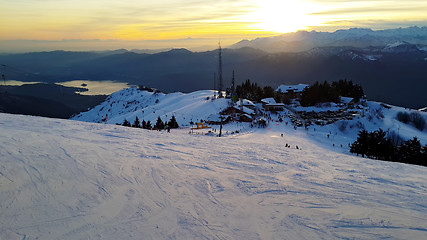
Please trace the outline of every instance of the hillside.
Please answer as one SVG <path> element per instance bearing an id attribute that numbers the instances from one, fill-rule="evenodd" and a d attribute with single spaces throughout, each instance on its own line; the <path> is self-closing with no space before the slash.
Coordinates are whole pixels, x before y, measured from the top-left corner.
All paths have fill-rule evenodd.
<path id="1" fill-rule="evenodd" d="M 144 91 L 132 86 L 112 94 L 102 103 L 86 112 L 80 113 L 71 119 L 82 121 L 100 123 L 107 113 L 109 117 L 108 124 L 122 124 L 126 120 L 133 123 L 136 118 L 154 123 L 159 116 L 163 121 L 169 121 L 174 114 L 180 126 L 191 127 L 190 122 L 196 123 L 201 120 L 206 121 L 228 107 L 228 99 L 217 99 L 212 102 L 213 91 L 209 90 L 197 91 L 190 93 L 173 93 L 169 94 Z M 427 122 L 427 113 L 381 103 L 368 101 L 365 107 L 357 105 L 350 109 L 336 104 L 327 104 L 322 107 L 296 107 L 288 106 L 287 110 L 271 115 L 270 127 L 275 124 L 280 124 L 280 129 L 286 130 L 293 129 L 293 124 L 284 124 L 292 122 L 291 115 L 298 111 L 300 115 L 313 112 L 324 112 L 339 113 L 344 110 L 351 115 L 357 115 L 350 120 L 339 119 L 330 124 L 323 126 L 313 124 L 307 127 L 307 130 L 300 128 L 306 134 L 322 143 L 334 144 L 348 150 L 348 145 L 356 140 L 358 132 L 362 130 L 374 131 L 380 128 L 386 131 L 398 133 L 404 140 L 408 140 L 416 136 L 423 145 L 427 144 L 427 129 L 420 131 L 411 125 L 399 122 L 396 118 L 398 112 L 412 113 L 417 111 Z M 230 125 L 230 132 L 238 131 L 242 129 L 250 129 L 250 123 L 242 123 L 237 126 Z M 326 135 L 333 135 L 329 140 Z M 284 121 L 279 123 L 279 117 Z M 291 113 L 288 109 L 294 110 Z"/>
<path id="2" fill-rule="evenodd" d="M 272 125 L 270 129 L 254 129 L 245 133 L 222 138 L 200 135 L 189 135 L 187 129 L 175 130 L 170 133 L 75 121 L 4 114 L 0 114 L 0 151 L 1 155 L 0 186 L 0 238 L 5 239 L 176 239 L 353 239 L 422 239 L 426 233 L 427 207 L 425 201 L 427 194 L 427 169 L 423 167 L 369 160 L 335 152 L 319 146 L 307 138 L 304 132 Z M 285 141 L 292 148 L 284 148 Z"/>
<path id="3" fill-rule="evenodd" d="M 109 117 L 108 123 L 115 124 L 122 124 L 125 119 L 132 123 L 137 116 L 141 120 L 151 121 L 153 124 L 159 116 L 163 121 L 167 121 L 174 115 L 180 125 L 184 125 L 189 126 L 191 121 L 196 122 L 202 120 L 206 120 L 209 116 L 217 114 L 226 108 L 228 103 L 226 99 L 220 99 L 213 101 L 209 98 L 213 98 L 214 93 L 210 90 L 205 90 L 188 93 L 182 93 L 178 92 L 169 94 L 143 91 L 135 87 L 124 89 L 112 94 L 102 103 L 86 112 L 83 112 L 73 117 L 73 119 L 82 121 L 100 123 L 107 113 Z"/>
<path id="4" fill-rule="evenodd" d="M 7 88 L 2 87 L 0 91 L 0 112 L 16 114 L 21 114 L 68 119 L 73 115 L 86 110 L 99 104 L 105 100 L 106 96 L 104 95 L 99 95 L 89 96 L 77 94 L 76 91 L 81 89 L 76 88 L 60 86 L 56 84 L 49 84 L 40 83 L 36 84 L 25 84 L 21 86 L 7 86 Z"/>

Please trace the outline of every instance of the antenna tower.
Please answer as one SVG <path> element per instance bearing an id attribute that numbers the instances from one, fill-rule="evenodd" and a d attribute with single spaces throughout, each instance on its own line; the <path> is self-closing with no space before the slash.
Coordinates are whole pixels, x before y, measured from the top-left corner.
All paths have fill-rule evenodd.
<path id="1" fill-rule="evenodd" d="M 219 93 L 218 92 L 218 97 L 221 98 L 223 97 L 223 92 L 222 94 L 223 89 L 223 85 L 222 68 L 222 55 L 220 41 L 219 44 L 219 60 L 218 75 L 219 85 L 218 89 Z"/>

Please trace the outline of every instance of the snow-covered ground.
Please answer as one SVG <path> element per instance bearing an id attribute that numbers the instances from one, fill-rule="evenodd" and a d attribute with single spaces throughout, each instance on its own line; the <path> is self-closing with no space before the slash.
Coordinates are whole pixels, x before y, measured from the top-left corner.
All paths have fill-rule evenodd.
<path id="1" fill-rule="evenodd" d="M 220 138 L 206 135 L 188 134 L 188 128 L 175 130 L 170 133 L 131 128 L 113 125 L 5 114 L 0 114 L 0 239 L 293 239 L 425 239 L 427 235 L 427 168 L 418 166 L 365 159 L 333 151 L 329 144 L 321 145 L 304 129 L 295 129 L 283 123 L 271 122 L 267 128 L 261 129 L 235 124 L 226 127 L 247 129 L 239 133 Z"/>
<path id="2" fill-rule="evenodd" d="M 153 125 L 159 116 L 164 121 L 169 121 L 173 115 L 180 126 L 191 126 L 190 122 L 196 123 L 202 120 L 208 120 L 210 116 L 218 116 L 218 113 L 229 106 L 228 99 L 223 98 L 212 101 L 213 91 L 205 90 L 188 93 L 182 93 L 178 92 L 169 94 L 142 91 L 135 87 L 131 87 L 112 94 L 101 104 L 72 118 L 75 120 L 100 123 L 105 116 L 109 115 L 108 124 L 122 124 L 125 119 L 132 124 L 137 116 L 141 120 L 150 121 Z M 360 113 L 351 120 L 344 120 L 323 126 L 314 125 L 308 126 L 306 133 L 310 139 L 316 139 L 318 143 L 336 150 L 336 146 L 340 147 L 339 151 L 349 152 L 348 145 L 356 141 L 358 132 L 364 129 L 368 131 L 375 131 L 380 128 L 385 131 L 394 132 L 406 140 L 417 137 L 423 145 L 427 145 L 427 129 L 421 132 L 411 125 L 399 122 L 396 118 L 398 112 L 412 113 L 416 111 L 399 107 L 386 105 L 381 103 L 368 101 L 365 107 L 351 110 Z M 331 103 L 316 107 L 293 107 L 294 111 L 316 112 L 337 111 L 344 107 Z M 248 130 L 248 125 L 235 123 L 224 127 L 230 132 Z M 283 116 L 290 111 L 286 110 L 280 114 L 284 122 L 279 124 L 286 129 L 293 128 L 291 124 L 283 125 L 287 122 L 291 123 L 290 119 Z M 271 125 L 278 123 L 279 115 L 272 114 L 271 119 Z M 423 118 L 427 121 L 427 112 L 417 111 Z"/>
<path id="3" fill-rule="evenodd" d="M 205 120 L 212 114 L 216 114 L 225 109 L 228 105 L 228 100 L 223 98 L 213 101 L 210 99 L 214 96 L 214 92 L 210 90 L 202 90 L 186 94 L 178 92 L 168 94 L 151 92 L 138 90 L 137 86 L 112 93 L 104 102 L 90 110 L 73 117 L 74 120 L 90 122 L 101 122 L 104 117 L 108 114 L 109 116 L 108 123 L 113 124 L 117 123 L 122 124 L 125 119 L 132 124 L 137 116 L 140 120 L 150 121 L 154 124 L 158 117 L 161 117 L 162 121 L 169 121 L 174 115 L 180 126 L 186 125 L 190 125 L 190 122 L 197 122 L 201 120 Z"/>

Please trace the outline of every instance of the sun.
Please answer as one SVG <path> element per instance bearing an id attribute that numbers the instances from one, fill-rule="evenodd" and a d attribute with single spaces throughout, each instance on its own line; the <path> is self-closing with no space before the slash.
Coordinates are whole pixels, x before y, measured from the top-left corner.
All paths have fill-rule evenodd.
<path id="1" fill-rule="evenodd" d="M 321 24 L 321 20 L 310 14 L 319 10 L 314 3 L 300 0 L 257 0 L 257 10 L 251 14 L 252 21 L 255 21 L 254 27 L 262 30 L 280 33 L 294 32 L 298 30 L 307 29 L 309 26 L 313 26 Z"/>

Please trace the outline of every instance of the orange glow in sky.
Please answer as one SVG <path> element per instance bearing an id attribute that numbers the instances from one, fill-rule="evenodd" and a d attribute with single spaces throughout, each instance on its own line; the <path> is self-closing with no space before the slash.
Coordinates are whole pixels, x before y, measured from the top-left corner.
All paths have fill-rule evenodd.
<path id="1" fill-rule="evenodd" d="M 357 0 L 353 1 L 339 0 L 218 0 L 214 1 L 196 0 L 125 0 L 121 1 L 105 0 L 0 0 L 1 11 L 0 18 L 0 52 L 6 51 L 4 46 L 12 47 L 19 43 L 35 46 L 42 43 L 65 49 L 73 43 L 74 48 L 79 48 L 78 43 L 82 50 L 89 48 L 133 48 L 186 47 L 216 46 L 219 39 L 226 44 L 231 44 L 243 39 L 270 36 L 301 30 L 312 30 L 331 31 L 344 28 L 357 27 L 366 27 L 377 29 L 427 25 L 427 5 L 425 0 L 394 1 L 390 0 Z"/>

